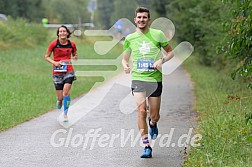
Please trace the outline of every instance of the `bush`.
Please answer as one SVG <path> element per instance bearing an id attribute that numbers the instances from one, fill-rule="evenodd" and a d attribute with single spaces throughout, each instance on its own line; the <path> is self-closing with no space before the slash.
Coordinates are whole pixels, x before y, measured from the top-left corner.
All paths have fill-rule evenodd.
<path id="1" fill-rule="evenodd" d="M 32 23 L 28 23 L 27 20 L 19 18 L 15 20 L 11 18 L 8 18 L 8 21 L 2 22 L 0 22 L 0 49 L 6 49 L 21 48 L 34 47 L 40 44 L 46 40 L 48 35 L 47 36 L 47 32 L 46 28 L 45 28 L 40 25 Z"/>

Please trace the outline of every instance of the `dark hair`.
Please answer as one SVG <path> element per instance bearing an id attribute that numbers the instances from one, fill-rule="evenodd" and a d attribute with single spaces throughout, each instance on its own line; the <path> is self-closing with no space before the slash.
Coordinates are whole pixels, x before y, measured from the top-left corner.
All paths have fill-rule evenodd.
<path id="1" fill-rule="evenodd" d="M 135 16 L 137 16 L 137 13 L 141 13 L 145 12 L 148 13 L 148 18 L 150 18 L 150 13 L 149 9 L 148 9 L 144 7 L 138 7 L 135 11 Z"/>
<path id="2" fill-rule="evenodd" d="M 71 34 L 70 30 L 64 25 L 61 25 L 57 30 L 57 35 L 59 38 L 59 29 L 63 27 L 64 28 L 65 28 L 68 33 L 67 39 L 68 38 L 69 38 Z"/>

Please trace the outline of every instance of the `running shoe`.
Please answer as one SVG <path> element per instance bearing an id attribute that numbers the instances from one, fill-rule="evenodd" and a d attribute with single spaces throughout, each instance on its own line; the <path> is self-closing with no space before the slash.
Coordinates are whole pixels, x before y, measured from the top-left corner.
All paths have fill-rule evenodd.
<path id="1" fill-rule="evenodd" d="M 68 118 L 66 117 L 67 118 L 63 118 L 63 122 L 68 122 Z"/>
<path id="2" fill-rule="evenodd" d="M 61 103 L 57 100 L 56 104 L 56 108 L 60 110 L 62 107 L 62 101 Z"/>
<path id="3" fill-rule="evenodd" d="M 150 146 L 146 146 L 142 154 L 141 153 L 141 158 L 151 158 L 152 156 L 152 148 Z"/>
<path id="4" fill-rule="evenodd" d="M 151 125 L 150 123 L 151 119 L 149 117 L 149 124 L 150 128 L 149 129 L 149 133 L 151 137 L 151 139 L 155 140 L 157 138 L 158 134 L 158 130 L 157 123 L 154 124 L 156 125 Z"/>

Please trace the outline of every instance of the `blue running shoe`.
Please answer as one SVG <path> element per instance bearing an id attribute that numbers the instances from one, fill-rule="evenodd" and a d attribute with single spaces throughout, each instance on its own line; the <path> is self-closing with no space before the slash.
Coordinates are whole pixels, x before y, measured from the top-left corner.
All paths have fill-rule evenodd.
<path id="1" fill-rule="evenodd" d="M 62 103 L 61 101 L 61 105 L 57 99 L 56 105 L 56 108 L 60 110 L 62 107 Z"/>
<path id="2" fill-rule="evenodd" d="M 158 134 L 158 130 L 157 123 L 154 124 L 156 125 L 151 125 L 150 123 L 151 119 L 149 117 L 149 124 L 150 128 L 149 129 L 149 133 L 151 137 L 151 139 L 155 140 L 157 138 Z"/>
<path id="3" fill-rule="evenodd" d="M 141 156 L 141 158 L 151 158 L 152 156 L 152 148 L 150 146 L 146 146 Z"/>

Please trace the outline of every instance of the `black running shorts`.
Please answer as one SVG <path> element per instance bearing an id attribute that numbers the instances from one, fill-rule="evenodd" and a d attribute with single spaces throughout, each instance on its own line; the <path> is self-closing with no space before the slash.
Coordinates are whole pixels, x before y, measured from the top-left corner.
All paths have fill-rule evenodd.
<path id="1" fill-rule="evenodd" d="M 54 74 L 52 78 L 55 86 L 56 91 L 57 90 L 63 90 L 64 84 L 67 83 L 72 84 L 73 81 L 76 80 L 76 75 L 75 77 L 74 72 L 66 72 L 68 73 L 58 74 Z"/>
<path id="2" fill-rule="evenodd" d="M 148 82 L 142 81 L 132 80 L 132 86 L 131 84 L 132 93 L 134 96 L 134 92 L 146 92 L 146 97 L 157 97 L 161 96 L 162 92 L 162 82 Z"/>

